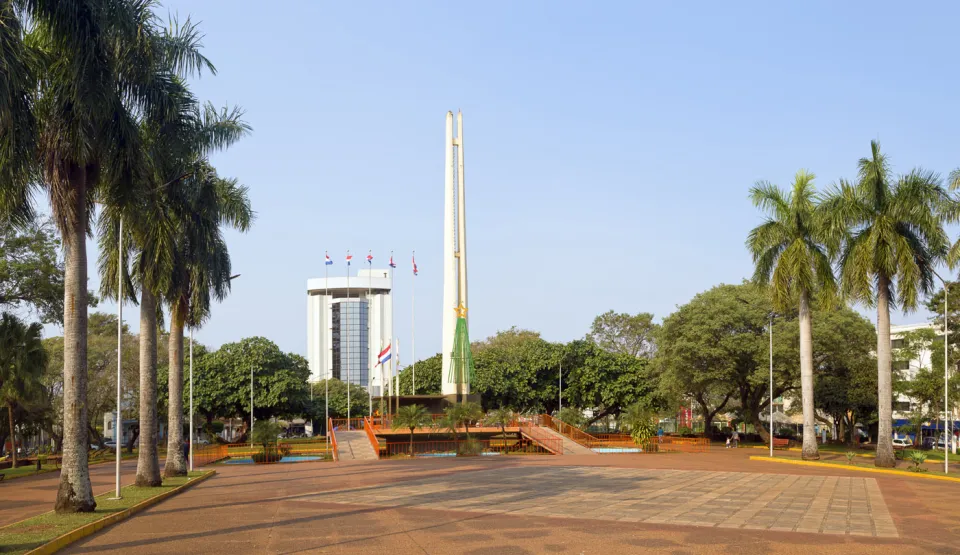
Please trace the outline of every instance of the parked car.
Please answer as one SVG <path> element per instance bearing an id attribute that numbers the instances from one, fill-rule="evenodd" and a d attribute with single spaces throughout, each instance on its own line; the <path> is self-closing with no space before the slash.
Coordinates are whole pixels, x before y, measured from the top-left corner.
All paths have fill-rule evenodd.
<path id="1" fill-rule="evenodd" d="M 948 444 L 947 438 L 945 435 L 941 435 L 937 441 L 937 449 L 952 448 L 953 445 L 952 442 Z"/>
<path id="2" fill-rule="evenodd" d="M 930 436 L 923 438 L 921 448 L 927 450 L 934 449 L 936 445 L 936 442 L 934 438 Z"/>
<path id="3" fill-rule="evenodd" d="M 893 438 L 893 449 L 905 449 L 913 447 L 913 443 L 911 439 L 907 437 L 908 438 Z"/>
<path id="4" fill-rule="evenodd" d="M 116 442 L 113 440 L 108 440 L 104 442 L 104 447 L 112 449 L 116 449 Z"/>

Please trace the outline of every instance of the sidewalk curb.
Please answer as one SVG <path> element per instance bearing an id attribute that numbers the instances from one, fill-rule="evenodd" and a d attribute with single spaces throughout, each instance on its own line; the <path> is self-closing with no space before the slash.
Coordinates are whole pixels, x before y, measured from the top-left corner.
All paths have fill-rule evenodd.
<path id="1" fill-rule="evenodd" d="M 868 453 L 856 453 L 856 457 L 864 457 L 869 458 L 874 456 L 874 454 Z M 769 450 L 769 447 L 767 446 L 750 445 L 749 448 Z M 791 447 L 784 450 L 794 452 L 802 452 L 802 448 L 796 447 Z"/>
<path id="2" fill-rule="evenodd" d="M 108 526 L 126 519 L 172 496 L 180 493 L 216 475 L 216 470 L 213 470 L 182 485 L 123 510 L 82 526 L 58 537 L 26 553 L 25 555 L 47 555 L 55 553 L 69 545 L 89 536 Z"/>
<path id="3" fill-rule="evenodd" d="M 833 468 L 844 470 L 884 474 L 910 478 L 917 478 L 928 479 L 960 483 L 960 477 L 956 477 L 933 475 L 921 473 L 912 473 L 900 470 L 896 470 L 879 468 L 869 468 L 826 462 L 819 462 L 771 458 L 759 456 L 750 456 L 748 460 L 803 466 L 808 466 L 826 468 Z"/>

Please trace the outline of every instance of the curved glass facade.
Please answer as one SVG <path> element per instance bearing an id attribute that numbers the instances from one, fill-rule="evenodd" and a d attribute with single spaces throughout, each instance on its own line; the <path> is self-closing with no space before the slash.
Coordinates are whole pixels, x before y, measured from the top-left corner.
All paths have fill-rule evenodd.
<path id="1" fill-rule="evenodd" d="M 332 327 L 333 377 L 338 380 L 345 381 L 367 387 L 369 383 L 368 337 L 369 333 L 369 303 L 363 299 L 345 299 L 332 305 Z"/>

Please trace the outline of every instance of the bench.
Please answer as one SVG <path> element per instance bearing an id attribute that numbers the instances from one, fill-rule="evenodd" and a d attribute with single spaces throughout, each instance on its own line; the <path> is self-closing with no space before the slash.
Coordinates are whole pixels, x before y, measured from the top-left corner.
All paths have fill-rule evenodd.
<path id="1" fill-rule="evenodd" d="M 781 449 L 786 450 L 789 446 L 789 439 L 773 438 L 773 449 Z"/>

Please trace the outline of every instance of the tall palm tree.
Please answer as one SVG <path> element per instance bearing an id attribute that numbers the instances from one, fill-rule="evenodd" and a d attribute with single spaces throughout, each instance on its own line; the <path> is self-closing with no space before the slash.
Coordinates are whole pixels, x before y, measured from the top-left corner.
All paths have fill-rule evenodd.
<path id="1" fill-rule="evenodd" d="M 41 376 L 46 363 L 46 354 L 42 342 L 42 325 L 38 323 L 27 325 L 12 314 L 4 313 L 0 318 L 0 403 L 6 405 L 8 411 L 9 429 L 12 448 L 12 465 L 16 468 L 17 460 L 14 413 L 14 407 L 25 404 L 35 395 L 42 391 Z"/>
<path id="2" fill-rule="evenodd" d="M 875 465 L 882 467 L 895 467 L 892 439 L 892 394 L 890 320 L 890 308 L 915 309 L 920 294 L 929 294 L 934 288 L 934 265 L 946 255 L 948 243 L 940 214 L 952 204 L 937 175 L 918 168 L 898 177 L 894 175 L 877 142 L 872 141 L 870 156 L 859 160 L 857 183 L 843 181 L 829 190 L 820 206 L 827 215 L 832 248 L 839 248 L 839 274 L 842 292 L 849 298 L 877 306 L 877 343 L 879 433 Z"/>
<path id="3" fill-rule="evenodd" d="M 86 240 L 93 202 L 129 196 L 132 182 L 139 172 L 140 144 L 136 121 L 139 114 L 163 115 L 170 109 L 163 92 L 170 85 L 169 72 L 159 68 L 193 68 L 199 61 L 189 43 L 158 29 L 150 0 L 59 0 L 55 2 L 36 0 L 4 0 L 0 4 L 0 74 L 5 76 L 0 85 L 0 212 L 22 224 L 34 214 L 31 198 L 34 189 L 44 189 L 49 195 L 51 210 L 62 238 L 65 255 L 64 332 L 63 455 L 59 489 L 55 506 L 56 512 L 89 512 L 96 508 L 89 479 L 86 394 L 87 280 Z"/>
<path id="4" fill-rule="evenodd" d="M 218 145 L 221 137 L 211 137 L 197 102 L 183 81 L 186 72 L 200 73 L 203 68 L 215 74 L 214 66 L 199 53 L 199 36 L 189 19 L 182 27 L 175 22 L 157 39 L 161 62 L 169 64 L 159 69 L 166 72 L 166 88 L 161 92 L 168 110 L 163 112 L 144 112 L 138 120 L 138 135 L 142 144 L 138 161 L 142 170 L 135 177 L 131 194 L 112 196 L 102 211 L 99 225 L 101 249 L 100 272 L 104 276 L 100 289 L 104 295 L 114 296 L 119 274 L 128 284 L 126 289 L 135 303 L 134 291 L 139 291 L 140 319 L 140 360 L 139 446 L 136 485 L 143 487 L 161 486 L 158 449 L 159 429 L 157 406 L 157 330 L 162 318 L 162 300 L 172 281 L 178 243 L 177 225 L 196 215 L 189 213 L 192 181 L 195 171 L 191 166 L 212 145 Z M 165 53 L 172 48 L 191 51 L 193 63 L 172 63 L 172 54 Z M 120 267 L 117 252 L 121 219 L 124 225 L 123 243 L 130 266 Z M 182 431 L 179 427 L 169 432 L 176 434 L 178 444 L 168 455 L 184 462 L 179 445 Z M 182 395 L 172 401 L 179 406 L 182 402 Z"/>
<path id="5" fill-rule="evenodd" d="M 222 235 L 222 226 L 228 226 L 241 231 L 248 230 L 254 217 L 245 187 L 237 185 L 235 180 L 222 179 L 206 164 L 199 165 L 187 180 L 186 208 L 177 224 L 177 249 L 174 253 L 172 278 L 164 296 L 170 308 L 168 445 L 164 476 L 185 475 L 187 468 L 180 446 L 182 439 L 183 415 L 183 343 L 185 325 L 196 328 L 209 316 L 212 297 L 221 302 L 229 292 L 231 271 L 229 251 Z M 240 120 L 235 120 L 240 127 L 246 127 Z"/>
<path id="6" fill-rule="evenodd" d="M 802 458 L 806 460 L 819 459 L 815 430 L 813 348 L 811 302 L 812 293 L 819 291 L 823 297 L 832 297 L 835 292 L 835 281 L 826 245 L 827 239 L 826 226 L 817 212 L 817 198 L 813 183 L 815 175 L 801 169 L 796 174 L 791 192 L 785 192 L 766 181 L 759 182 L 749 191 L 753 204 L 767 213 L 767 220 L 751 231 L 746 242 L 755 264 L 754 282 L 770 289 L 774 306 L 783 310 L 796 301 L 799 305 L 800 366 L 803 422 L 803 437 Z"/>

